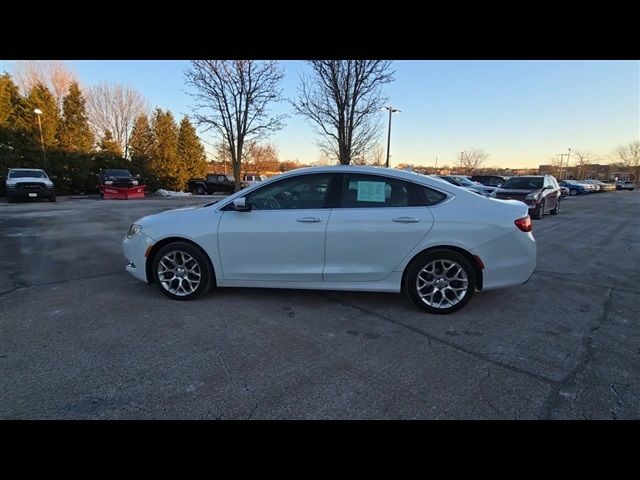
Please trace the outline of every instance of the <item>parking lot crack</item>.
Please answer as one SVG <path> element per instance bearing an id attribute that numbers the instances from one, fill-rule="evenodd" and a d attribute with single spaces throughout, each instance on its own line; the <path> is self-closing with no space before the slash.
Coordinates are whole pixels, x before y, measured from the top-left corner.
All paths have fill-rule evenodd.
<path id="1" fill-rule="evenodd" d="M 493 411 L 500 417 L 504 416 L 503 415 L 491 402 L 485 395 L 485 391 L 484 390 L 483 385 L 486 380 L 490 378 L 491 374 L 491 369 L 492 368 L 488 367 L 486 376 L 482 378 L 483 379 L 479 382 L 479 386 L 481 397 Z"/>
<path id="2" fill-rule="evenodd" d="M 335 298 L 328 294 L 319 293 L 317 294 L 335 303 L 355 309 L 371 316 L 404 328 L 425 338 L 471 356 L 478 358 L 486 362 L 534 379 L 550 385 L 554 384 L 553 380 L 544 376 L 500 361 L 490 357 L 482 353 L 471 350 L 455 343 L 427 332 L 419 328 L 404 323 L 357 305 Z"/>
<path id="3" fill-rule="evenodd" d="M 588 333 L 584 340 L 584 353 L 577 365 L 562 378 L 556 382 L 543 407 L 542 419 L 550 419 L 552 414 L 562 401 L 562 397 L 568 398 L 574 401 L 576 396 L 567 392 L 575 383 L 580 374 L 585 371 L 593 356 L 593 348 L 592 346 L 594 334 L 598 331 L 600 326 L 607 321 L 612 301 L 613 289 L 607 289 L 607 293 L 603 307 L 603 313 L 599 320 L 588 328 Z"/>
<path id="4" fill-rule="evenodd" d="M 583 277 L 587 274 L 576 274 L 559 272 L 547 271 L 535 271 L 534 274 L 535 275 L 578 284 L 605 289 L 609 289 L 620 292 L 633 294 L 636 295 L 640 295 L 640 291 L 616 288 L 608 287 L 610 286 L 596 284 L 592 282 L 583 281 L 573 278 L 566 278 L 569 277 Z"/>

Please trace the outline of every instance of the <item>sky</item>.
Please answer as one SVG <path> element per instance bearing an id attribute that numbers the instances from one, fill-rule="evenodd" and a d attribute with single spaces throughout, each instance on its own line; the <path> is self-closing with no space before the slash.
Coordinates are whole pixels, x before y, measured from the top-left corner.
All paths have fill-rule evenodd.
<path id="1" fill-rule="evenodd" d="M 490 154 L 485 166 L 532 167 L 550 162 L 553 157 L 568 150 L 586 150 L 600 154 L 603 160 L 616 146 L 640 139 L 640 61 L 393 61 L 395 81 L 384 88 L 389 104 L 402 111 L 392 116 L 391 165 L 402 163 L 431 166 L 438 157 L 438 165 L 454 165 L 456 153 L 472 148 L 480 148 Z M 183 79 L 188 61 L 98 61 L 65 61 L 85 87 L 101 82 L 116 82 L 134 87 L 146 97 L 152 106 L 171 110 L 177 118 L 191 114 L 192 100 Z M 289 114 L 285 128 L 271 137 L 281 160 L 298 160 L 304 163 L 316 162 L 320 156 L 311 127 L 304 118 L 294 115 L 290 105 L 285 102 L 273 107 L 274 112 Z M 285 73 L 282 85 L 284 98 L 295 98 L 300 77 L 309 67 L 302 61 L 282 61 Z M 386 153 L 387 112 L 380 111 L 382 127 L 379 142 Z M 4 61 L 1 68 L 11 73 L 17 61 Z M 216 139 L 210 133 L 200 133 L 203 141 L 213 143 Z"/>

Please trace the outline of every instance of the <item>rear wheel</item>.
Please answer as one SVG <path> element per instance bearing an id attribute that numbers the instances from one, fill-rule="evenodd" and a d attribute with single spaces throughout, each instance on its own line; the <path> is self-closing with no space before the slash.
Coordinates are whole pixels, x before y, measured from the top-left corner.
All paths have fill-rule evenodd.
<path id="1" fill-rule="evenodd" d="M 560 210 L 560 198 L 558 198 L 557 201 L 556 206 L 550 212 L 551 215 L 558 215 Z"/>
<path id="2" fill-rule="evenodd" d="M 56 202 L 57 200 L 56 201 L 56 196 L 57 195 L 53 194 L 49 197 L 49 201 L 52 202 Z"/>
<path id="3" fill-rule="evenodd" d="M 11 196 L 9 196 L 7 197 L 8 203 L 13 203 L 15 202 L 15 198 Z"/>
<path id="4" fill-rule="evenodd" d="M 199 248 L 194 245 L 184 242 L 173 242 L 159 249 L 153 260 L 152 267 L 153 280 L 162 293 L 175 300 L 191 300 L 204 294 L 210 289 L 214 282 L 214 276 L 212 268 L 206 254 Z"/>
<path id="5" fill-rule="evenodd" d="M 405 290 L 415 304 L 430 313 L 437 314 L 446 314 L 454 312 L 462 308 L 469 302 L 475 291 L 476 285 L 476 279 L 475 272 L 470 262 L 462 255 L 454 251 L 443 249 L 425 253 L 416 258 L 409 266 L 405 278 Z"/>
<path id="6" fill-rule="evenodd" d="M 200 185 L 197 185 L 196 188 L 196 194 L 200 195 L 204 195 L 205 194 L 205 190 L 204 186 Z"/>
<path id="7" fill-rule="evenodd" d="M 570 194 L 571 196 L 575 196 L 579 194 L 578 193 L 577 189 L 570 189 Z"/>

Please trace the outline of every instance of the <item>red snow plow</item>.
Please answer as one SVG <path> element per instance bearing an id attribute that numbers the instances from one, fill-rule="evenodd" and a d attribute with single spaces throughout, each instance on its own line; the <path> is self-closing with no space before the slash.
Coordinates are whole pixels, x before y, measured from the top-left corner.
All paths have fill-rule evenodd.
<path id="1" fill-rule="evenodd" d="M 145 196 L 145 187 L 137 176 L 135 178 L 128 170 L 120 169 L 108 169 L 101 171 L 98 175 L 100 196 L 106 199 L 118 199 L 122 200 L 144 198 Z"/>

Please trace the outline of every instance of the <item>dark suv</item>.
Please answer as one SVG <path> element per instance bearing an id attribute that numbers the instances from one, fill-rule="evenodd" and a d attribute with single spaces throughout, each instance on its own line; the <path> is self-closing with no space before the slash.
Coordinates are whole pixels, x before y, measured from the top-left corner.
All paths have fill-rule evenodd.
<path id="1" fill-rule="evenodd" d="M 504 177 L 497 175 L 475 175 L 471 177 L 471 181 L 477 182 L 482 184 L 486 186 L 499 187 L 507 181 Z"/>
<path id="2" fill-rule="evenodd" d="M 541 219 L 546 212 L 555 215 L 559 214 L 561 193 L 560 188 L 555 178 L 550 175 L 540 175 L 538 176 L 524 176 L 512 177 L 508 180 L 497 190 L 491 196 L 501 199 L 512 199 L 521 201 L 527 204 L 529 208 L 529 212 L 534 219 Z"/>

